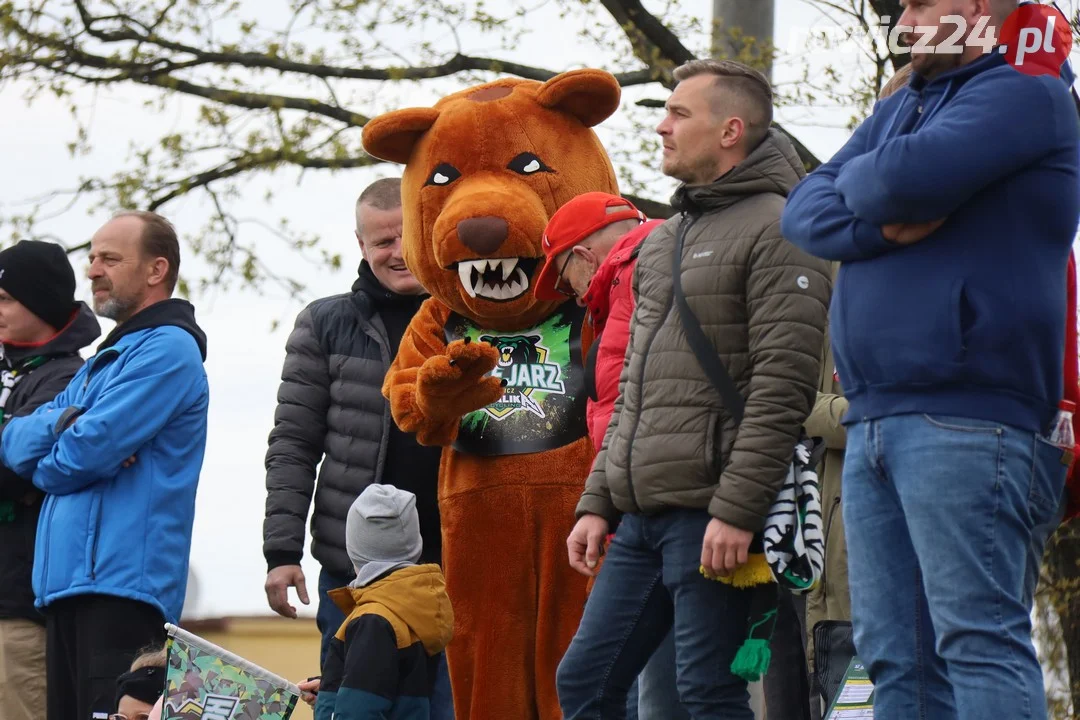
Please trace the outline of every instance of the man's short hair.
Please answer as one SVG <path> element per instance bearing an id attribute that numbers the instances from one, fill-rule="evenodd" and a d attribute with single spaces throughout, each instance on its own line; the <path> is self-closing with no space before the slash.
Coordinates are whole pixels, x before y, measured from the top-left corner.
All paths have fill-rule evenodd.
<path id="1" fill-rule="evenodd" d="M 912 65 L 908 63 L 897 70 L 881 89 L 878 96 L 878 100 L 883 100 L 901 89 L 908 84 L 912 71 Z"/>
<path id="2" fill-rule="evenodd" d="M 730 60 L 696 59 L 683 64 L 674 71 L 673 76 L 677 83 L 692 77 L 706 74 L 715 76 L 716 87 L 721 91 L 714 96 L 711 105 L 716 115 L 732 113 L 744 122 L 744 147 L 748 152 L 756 147 L 767 135 L 773 119 L 773 91 L 766 76 L 748 65 Z"/>
<path id="3" fill-rule="evenodd" d="M 361 205 L 367 205 L 379 210 L 391 210 L 401 206 L 401 178 L 384 178 L 375 181 L 366 187 L 361 193 L 356 202 L 355 209 L 357 230 L 362 232 L 359 212 Z"/>
<path id="4" fill-rule="evenodd" d="M 143 221 L 144 225 L 142 236 L 142 249 L 145 256 L 153 258 L 163 257 L 168 261 L 168 268 L 165 278 L 165 283 L 170 295 L 174 290 L 178 280 L 180 261 L 180 248 L 176 231 L 171 222 L 162 216 L 154 212 L 137 210 L 119 212 L 115 217 L 135 217 Z"/>

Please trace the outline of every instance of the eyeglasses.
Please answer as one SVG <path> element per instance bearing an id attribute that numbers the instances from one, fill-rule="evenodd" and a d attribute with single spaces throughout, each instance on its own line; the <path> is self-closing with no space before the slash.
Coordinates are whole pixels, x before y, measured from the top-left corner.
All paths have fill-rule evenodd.
<path id="1" fill-rule="evenodd" d="M 576 293 L 572 288 L 568 289 L 565 286 L 564 273 L 571 259 L 574 255 L 575 246 L 571 248 L 569 253 L 564 261 L 556 279 L 555 290 L 561 294 L 569 298 L 576 298 Z"/>
<path id="2" fill-rule="evenodd" d="M 108 720 L 149 720 L 149 713 L 142 712 L 144 713 L 138 713 L 132 716 L 128 716 L 120 713 L 115 713 L 108 716 Z"/>

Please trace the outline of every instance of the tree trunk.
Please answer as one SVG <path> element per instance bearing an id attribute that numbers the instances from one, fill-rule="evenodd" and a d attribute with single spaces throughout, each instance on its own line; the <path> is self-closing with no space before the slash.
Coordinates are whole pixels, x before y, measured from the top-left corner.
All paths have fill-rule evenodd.
<path id="1" fill-rule="evenodd" d="M 712 56 L 722 59 L 738 60 L 753 66 L 765 73 L 771 82 L 775 12 L 775 0 L 713 0 Z"/>
<path id="2" fill-rule="evenodd" d="M 1080 714 L 1080 520 L 1074 520 L 1059 528 L 1050 540 L 1045 557 L 1046 573 L 1050 581 L 1049 594 L 1060 620 L 1063 641 L 1066 651 L 1072 701 L 1075 714 Z"/>

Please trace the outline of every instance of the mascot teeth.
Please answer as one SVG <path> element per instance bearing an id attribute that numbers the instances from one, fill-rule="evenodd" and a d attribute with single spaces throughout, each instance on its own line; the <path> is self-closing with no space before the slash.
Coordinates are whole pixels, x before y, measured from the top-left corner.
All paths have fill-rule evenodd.
<path id="1" fill-rule="evenodd" d="M 518 258 L 503 258 L 501 259 L 462 260 L 458 264 L 458 271 L 461 284 L 471 298 L 482 298 L 500 301 L 512 300 L 524 294 L 529 289 L 529 279 L 527 273 L 520 267 Z"/>

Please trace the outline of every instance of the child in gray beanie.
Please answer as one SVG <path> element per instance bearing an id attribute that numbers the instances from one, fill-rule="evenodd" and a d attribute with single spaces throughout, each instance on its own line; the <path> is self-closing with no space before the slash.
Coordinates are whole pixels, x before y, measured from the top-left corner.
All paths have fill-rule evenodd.
<path id="1" fill-rule="evenodd" d="M 393 570 L 410 565 L 415 565 L 421 555 L 422 545 L 415 495 L 390 485 L 374 484 L 366 488 L 350 507 L 346 521 L 346 548 L 357 575 L 350 587 L 361 588 Z"/>
<path id="2" fill-rule="evenodd" d="M 347 617 L 329 646 L 315 708 L 315 720 L 330 720 L 336 712 L 340 717 L 398 718 L 428 716 L 431 691 L 440 657 L 452 637 L 453 615 L 441 570 L 437 564 L 417 565 L 422 546 L 414 495 L 389 485 L 375 484 L 368 486 L 350 507 L 346 522 L 346 547 L 358 577 L 347 587 L 331 591 L 329 595 Z"/>

